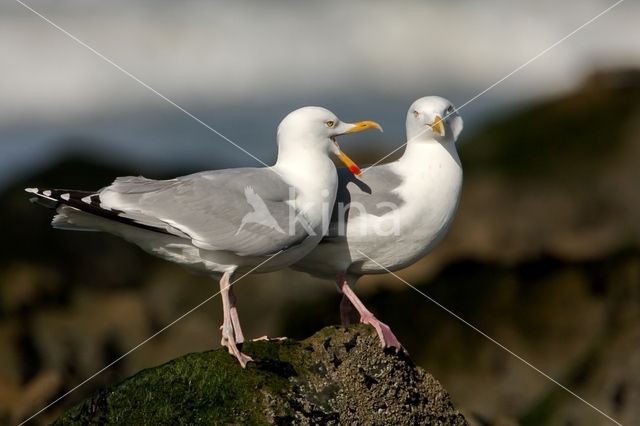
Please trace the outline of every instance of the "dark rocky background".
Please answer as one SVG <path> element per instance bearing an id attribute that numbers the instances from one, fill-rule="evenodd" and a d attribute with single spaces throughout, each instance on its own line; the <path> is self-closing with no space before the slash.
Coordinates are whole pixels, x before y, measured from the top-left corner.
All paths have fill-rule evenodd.
<path id="1" fill-rule="evenodd" d="M 640 93 L 640 72 L 632 69 L 596 73 L 575 93 L 512 111 L 465 138 L 459 149 L 466 172 L 461 208 L 449 235 L 433 254 L 399 274 L 416 287 L 624 424 L 640 424 Z M 218 284 L 147 255 L 132 246 L 106 234 L 61 232 L 49 228 L 50 212 L 28 204 L 23 186 L 75 187 L 79 181 L 88 189 L 106 185 L 117 175 L 137 173 L 133 170 L 117 170 L 72 154 L 47 171 L 22 179 L 0 195 L 2 234 L 0 252 L 0 424 L 10 424 L 29 416 L 215 292 Z M 356 289 L 372 310 L 392 327 L 417 364 L 430 373 L 448 390 L 454 403 L 473 424 L 557 424 L 592 425 L 607 424 L 602 416 L 390 275 L 364 278 Z M 286 335 L 301 340 L 325 326 L 338 323 L 338 297 L 332 284 L 289 271 L 245 278 L 236 286 L 245 333 L 250 337 Z M 36 419 L 37 424 L 53 420 L 67 407 L 145 368 L 155 366 L 187 353 L 208 350 L 219 345 L 220 301 L 216 298 L 131 354 Z M 361 164 L 377 158 L 372 153 L 352 153 Z"/>

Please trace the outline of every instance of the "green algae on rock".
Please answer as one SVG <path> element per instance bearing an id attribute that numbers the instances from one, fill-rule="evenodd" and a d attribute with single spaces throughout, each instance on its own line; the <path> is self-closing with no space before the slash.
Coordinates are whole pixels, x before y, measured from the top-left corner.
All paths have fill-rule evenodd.
<path id="1" fill-rule="evenodd" d="M 66 412 L 56 421 L 55 425 L 98 424 L 327 424 L 466 425 L 466 420 L 453 406 L 446 391 L 433 377 L 414 365 L 404 351 L 398 354 L 380 349 L 376 333 L 369 326 L 357 325 L 349 327 L 327 327 L 306 340 L 277 340 L 246 342 L 243 349 L 256 360 L 243 370 L 235 359 L 224 349 L 186 355 L 160 366 L 144 370 L 110 389 L 103 390 Z"/>

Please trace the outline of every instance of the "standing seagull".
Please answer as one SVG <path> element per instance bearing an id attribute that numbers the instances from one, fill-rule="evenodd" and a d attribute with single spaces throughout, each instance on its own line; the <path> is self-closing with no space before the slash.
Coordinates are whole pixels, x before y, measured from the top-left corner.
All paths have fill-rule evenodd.
<path id="1" fill-rule="evenodd" d="M 392 347 L 398 350 L 401 345 L 389 327 L 377 319 L 356 296 L 352 288 L 360 277 L 367 274 L 380 274 L 400 269 L 412 264 L 427 254 L 443 237 L 452 221 L 459 202 L 463 173 L 455 145 L 464 123 L 452 104 L 443 97 L 429 96 L 417 100 L 410 107 L 406 119 L 407 147 L 400 160 L 366 169 L 359 179 L 352 176 L 344 169 L 339 170 L 338 192 L 328 234 L 312 252 L 292 267 L 315 276 L 336 279 L 337 288 L 343 295 L 340 310 L 342 324 L 348 324 L 352 305 L 359 312 L 361 323 L 370 324 L 375 328 L 383 347 Z"/>
<path id="2" fill-rule="evenodd" d="M 222 343 L 244 368 L 251 359 L 236 347 L 244 341 L 236 307 L 236 299 L 230 283 L 232 273 L 268 272 L 290 265 L 311 251 L 326 233 L 329 225 L 327 218 L 335 201 L 338 181 L 336 169 L 328 154 L 333 153 L 350 168 L 358 172 L 357 166 L 341 151 L 335 140 L 336 136 L 382 127 L 370 120 L 353 124 L 341 122 L 332 112 L 320 107 L 304 107 L 288 114 L 277 128 L 278 156 L 274 166 L 262 168 L 240 168 L 203 172 L 168 180 L 153 180 L 140 177 L 119 177 L 112 184 L 96 192 L 31 188 L 25 190 L 36 195 L 32 200 L 56 210 L 52 225 L 59 229 L 103 231 L 114 234 L 138 245 L 147 252 L 190 268 L 208 273 L 219 279 L 223 305 Z M 260 197 L 266 210 L 262 212 L 269 219 L 264 223 L 242 222 L 243 218 L 254 211 L 255 197 Z"/>

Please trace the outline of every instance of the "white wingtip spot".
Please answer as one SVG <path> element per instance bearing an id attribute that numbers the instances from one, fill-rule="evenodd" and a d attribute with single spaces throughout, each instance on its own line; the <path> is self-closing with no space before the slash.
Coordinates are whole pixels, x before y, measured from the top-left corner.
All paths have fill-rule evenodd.
<path id="1" fill-rule="evenodd" d="M 61 195 L 61 198 L 66 201 L 69 201 L 70 197 L 70 194 L 69 193 L 65 193 Z"/>
<path id="2" fill-rule="evenodd" d="M 37 194 L 38 192 L 38 188 L 25 188 L 25 191 L 29 193 Z"/>
<path id="3" fill-rule="evenodd" d="M 91 204 L 91 196 L 86 196 L 81 199 L 81 201 L 87 204 Z"/>
<path id="4" fill-rule="evenodd" d="M 52 192 L 51 190 L 45 190 L 44 192 L 43 190 L 43 195 L 47 197 L 51 196 Z"/>

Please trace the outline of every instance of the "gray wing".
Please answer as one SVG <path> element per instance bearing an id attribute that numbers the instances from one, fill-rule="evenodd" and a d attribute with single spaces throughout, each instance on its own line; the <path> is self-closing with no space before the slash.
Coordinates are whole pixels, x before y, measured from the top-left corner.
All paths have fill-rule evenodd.
<path id="1" fill-rule="evenodd" d="M 169 180 L 159 181 L 136 177 L 120 177 L 110 186 L 99 191 L 100 203 L 105 207 L 119 212 L 120 216 L 131 216 L 135 221 L 154 226 L 160 224 L 172 234 L 191 239 L 194 245 L 208 249 L 230 251 L 237 254 L 257 256 L 271 254 L 301 243 L 308 235 L 303 226 L 295 221 L 295 228 L 290 229 L 290 217 L 299 213 L 287 204 L 295 195 L 291 187 L 274 172 L 266 168 L 243 168 L 198 173 Z M 250 192 L 258 196 L 264 203 L 255 203 L 246 195 Z M 263 205 L 268 211 L 262 210 Z"/>
<path id="2" fill-rule="evenodd" d="M 402 177 L 393 171 L 389 164 L 375 166 L 367 170 L 360 178 L 343 168 L 338 169 L 339 182 L 336 200 L 332 214 L 331 222 L 327 238 L 338 237 L 348 222 L 363 214 L 371 214 L 379 217 L 389 212 L 392 206 L 400 207 L 405 202 L 393 191 L 402 184 Z"/>

